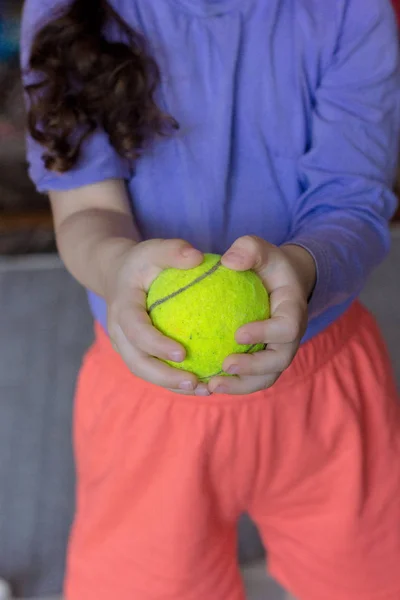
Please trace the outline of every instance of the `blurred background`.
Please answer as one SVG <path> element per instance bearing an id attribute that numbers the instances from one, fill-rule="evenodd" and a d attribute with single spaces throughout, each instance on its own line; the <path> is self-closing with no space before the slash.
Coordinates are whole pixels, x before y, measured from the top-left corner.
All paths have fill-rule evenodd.
<path id="1" fill-rule="evenodd" d="M 16 598 L 47 598 L 60 592 L 64 571 L 65 549 L 74 508 L 74 471 L 71 441 L 72 401 L 76 375 L 82 355 L 92 339 L 92 325 L 84 293 L 63 269 L 56 253 L 51 217 L 46 197 L 36 193 L 27 176 L 24 143 L 24 112 L 19 70 L 18 41 L 22 2 L 18 0 L 0 0 L 0 577 L 8 581 Z M 379 320 L 390 348 L 399 383 L 400 379 L 400 317 L 398 309 L 400 294 L 400 211 L 393 222 L 393 248 L 386 262 L 373 276 L 362 298 Z M 240 558 L 243 563 L 251 563 L 262 556 L 261 544 L 251 523 L 244 518 L 240 527 Z M 280 597 L 280 591 L 272 582 L 266 583 L 259 571 L 250 569 L 247 573 L 249 592 L 254 599 L 274 600 Z M 400 17 L 400 0 L 395 0 L 395 7 Z"/>

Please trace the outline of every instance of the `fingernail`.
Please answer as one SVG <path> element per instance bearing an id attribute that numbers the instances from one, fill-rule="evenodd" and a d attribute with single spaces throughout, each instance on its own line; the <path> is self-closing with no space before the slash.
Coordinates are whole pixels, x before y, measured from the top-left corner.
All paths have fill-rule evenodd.
<path id="1" fill-rule="evenodd" d="M 221 386 L 217 386 L 217 387 L 214 391 L 215 394 L 228 394 L 229 392 L 228 388 L 226 386 L 220 385 Z"/>
<path id="2" fill-rule="evenodd" d="M 169 356 L 170 360 L 171 360 L 174 362 L 181 362 L 184 360 L 184 356 L 182 352 L 176 351 L 174 352 L 172 352 Z"/>
<path id="3" fill-rule="evenodd" d="M 194 390 L 194 386 L 192 382 L 193 381 L 187 380 L 189 381 L 183 381 L 179 384 L 179 388 L 185 391 L 192 391 Z"/>
<path id="4" fill-rule="evenodd" d="M 196 387 L 195 394 L 197 396 L 204 396 L 202 397 L 210 396 L 210 392 L 209 392 L 208 388 L 204 387 L 198 387 L 197 389 Z"/>
<path id="5" fill-rule="evenodd" d="M 227 372 L 228 374 L 232 375 L 236 375 L 240 372 L 239 371 L 238 365 L 232 365 L 228 368 Z"/>
<path id="6" fill-rule="evenodd" d="M 241 261 L 243 257 L 236 252 L 232 251 L 233 252 L 229 252 L 225 255 L 225 259 L 229 260 L 230 261 Z"/>
<path id="7" fill-rule="evenodd" d="M 238 333 L 238 342 L 243 345 L 246 345 L 251 343 L 251 336 L 248 334 L 244 333 L 240 333 L 239 335 Z"/>
<path id="8" fill-rule="evenodd" d="M 189 257 L 195 253 L 197 254 L 197 250 L 191 247 L 184 247 L 181 252 L 182 256 L 187 257 Z"/>

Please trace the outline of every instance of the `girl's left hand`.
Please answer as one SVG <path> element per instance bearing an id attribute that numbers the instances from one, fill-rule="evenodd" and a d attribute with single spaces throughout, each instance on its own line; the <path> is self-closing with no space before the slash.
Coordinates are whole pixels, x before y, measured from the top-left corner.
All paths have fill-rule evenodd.
<path id="1" fill-rule="evenodd" d="M 237 240 L 223 257 L 221 262 L 228 268 L 239 271 L 252 269 L 260 276 L 270 295 L 271 318 L 263 322 L 251 323 L 240 328 L 236 335 L 237 342 L 243 344 L 266 344 L 266 350 L 252 354 L 229 355 L 224 364 L 224 371 L 236 377 L 215 377 L 209 383 L 209 392 L 236 395 L 247 395 L 271 387 L 291 363 L 296 354 L 307 327 L 308 317 L 308 300 L 315 286 L 316 280 L 316 267 L 312 255 L 300 246 L 289 245 L 278 248 L 259 238 L 247 236 Z"/>

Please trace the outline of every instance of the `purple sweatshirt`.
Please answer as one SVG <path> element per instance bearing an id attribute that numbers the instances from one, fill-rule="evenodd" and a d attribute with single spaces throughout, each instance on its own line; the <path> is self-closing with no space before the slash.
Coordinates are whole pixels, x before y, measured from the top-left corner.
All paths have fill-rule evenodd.
<path id="1" fill-rule="evenodd" d="M 310 323 L 305 339 L 312 337 L 338 318 L 358 295 L 372 269 L 384 259 L 389 247 L 388 223 L 397 203 L 391 189 L 397 160 L 400 129 L 400 87 L 398 43 L 395 17 L 388 0 L 114 0 L 111 2 L 130 25 L 144 34 L 163 73 L 158 102 L 180 122 L 180 131 L 171 138 L 155 142 L 135 164 L 120 158 L 110 145 L 106 135 L 100 130 L 86 143 L 80 162 L 70 173 L 59 175 L 46 171 L 41 160 L 42 149 L 28 139 L 28 157 L 31 177 L 41 192 L 72 189 L 110 178 L 124 178 L 129 188 L 134 218 L 144 239 L 182 237 L 201 250 L 222 253 L 239 237 L 251 233 L 278 245 L 289 242 L 305 247 L 316 260 L 318 276 L 316 288 L 309 307 Z M 68 4 L 65 0 L 26 0 L 22 39 L 22 64 L 26 64 L 33 32 L 51 17 L 53 7 Z M 88 294 L 95 319 L 106 325 L 106 302 L 92 293 Z"/>

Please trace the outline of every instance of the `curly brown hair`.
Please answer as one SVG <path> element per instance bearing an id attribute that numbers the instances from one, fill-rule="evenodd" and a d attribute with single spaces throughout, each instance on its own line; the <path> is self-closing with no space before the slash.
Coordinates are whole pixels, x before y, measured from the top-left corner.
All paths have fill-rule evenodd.
<path id="1" fill-rule="evenodd" d="M 56 16 L 37 33 L 33 43 L 27 72 L 40 76 L 39 81 L 25 86 L 29 98 L 28 129 L 31 136 L 45 148 L 43 160 L 47 169 L 59 172 L 67 172 L 75 166 L 79 158 L 83 142 L 98 128 L 102 128 L 108 135 L 111 143 L 123 158 L 136 159 L 147 143 L 156 137 L 166 135 L 178 126 L 175 120 L 157 106 L 154 96 L 160 77 L 158 66 L 146 48 L 145 42 L 141 35 L 131 29 L 106 0 L 74 0 L 65 10 Z M 118 28 L 120 41 L 110 40 L 105 31 L 110 26 Z"/>

